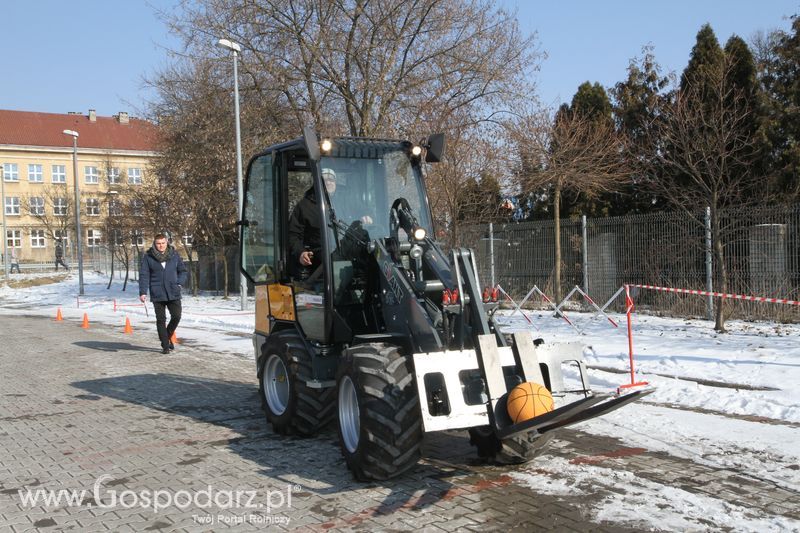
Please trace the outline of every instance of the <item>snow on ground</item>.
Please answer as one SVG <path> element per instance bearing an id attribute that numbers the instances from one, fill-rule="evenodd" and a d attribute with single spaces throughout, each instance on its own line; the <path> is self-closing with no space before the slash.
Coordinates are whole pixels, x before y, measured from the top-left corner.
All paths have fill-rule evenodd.
<path id="1" fill-rule="evenodd" d="M 649 382 L 657 390 L 641 401 L 580 425 L 581 431 L 618 437 L 628 445 L 664 452 L 702 464 L 733 469 L 766 480 L 793 491 L 800 491 L 800 324 L 728 322 L 729 334 L 716 334 L 708 321 L 633 315 L 636 380 Z M 691 529 L 697 527 L 696 517 L 717 516 L 715 527 L 755 531 L 794 530 L 800 526 L 770 515 L 753 516 L 726 503 L 641 479 L 609 478 L 608 469 L 590 465 L 564 465 L 536 462 L 533 467 L 515 475 L 536 490 L 558 494 L 580 494 L 582 483 L 625 484 L 625 493 L 610 497 L 594 509 L 597 520 L 632 522 L 670 529 Z M 95 273 L 85 274 L 85 297 L 77 299 L 77 274 L 71 273 L 65 281 L 22 289 L 0 288 L 0 313 L 22 313 L 54 318 L 59 307 L 65 318 L 78 322 L 86 312 L 91 321 L 122 327 L 128 316 L 140 343 L 158 347 L 152 307 L 148 314 L 138 300 L 138 284 L 132 281 L 124 293 L 118 279 L 106 290 L 107 278 Z M 505 312 L 499 319 L 505 331 L 528 330 L 549 342 L 580 341 L 591 347 L 585 351 L 594 390 L 612 390 L 630 381 L 629 368 L 628 344 L 624 315 L 610 315 L 620 326 L 615 329 L 605 318 L 574 312 L 568 315 L 585 334 L 581 334 L 550 312 L 526 311 L 530 323 L 520 313 Z M 248 311 L 240 312 L 238 296 L 227 299 L 207 294 L 183 299 L 183 317 L 177 337 L 224 356 L 252 358 L 253 300 L 248 301 Z M 548 469 L 559 474 L 557 478 L 546 474 Z M 38 276 L 28 273 L 12 279 Z"/>

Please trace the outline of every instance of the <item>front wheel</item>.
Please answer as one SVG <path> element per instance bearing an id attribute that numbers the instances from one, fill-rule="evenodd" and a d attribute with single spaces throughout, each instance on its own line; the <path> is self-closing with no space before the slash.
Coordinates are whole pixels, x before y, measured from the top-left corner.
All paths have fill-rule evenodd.
<path id="1" fill-rule="evenodd" d="M 314 389 L 307 386 L 307 382 L 312 378 L 311 356 L 297 333 L 279 333 L 264 345 L 263 352 L 265 358 L 260 375 L 260 394 L 264 411 L 275 432 L 282 434 L 295 434 L 303 436 L 311 436 L 317 433 L 332 420 L 334 413 L 334 392 L 332 388 Z"/>
<path id="2" fill-rule="evenodd" d="M 411 357 L 402 355 L 396 346 L 378 343 L 354 346 L 346 350 L 337 376 L 338 424 L 341 450 L 349 469 L 357 480 L 384 480 L 398 475 L 414 466 L 420 458 L 423 432 L 417 392 L 414 384 Z"/>

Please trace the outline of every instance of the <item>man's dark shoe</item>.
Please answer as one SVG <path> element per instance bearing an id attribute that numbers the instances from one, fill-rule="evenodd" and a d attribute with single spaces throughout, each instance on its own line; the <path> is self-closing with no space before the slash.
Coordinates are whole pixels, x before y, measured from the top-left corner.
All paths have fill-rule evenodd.
<path id="1" fill-rule="evenodd" d="M 163 348 L 162 350 L 162 354 L 169 354 L 170 351 L 169 348 Z"/>
<path id="2" fill-rule="evenodd" d="M 174 344 L 171 341 L 169 344 L 169 350 L 174 350 L 175 348 Z"/>

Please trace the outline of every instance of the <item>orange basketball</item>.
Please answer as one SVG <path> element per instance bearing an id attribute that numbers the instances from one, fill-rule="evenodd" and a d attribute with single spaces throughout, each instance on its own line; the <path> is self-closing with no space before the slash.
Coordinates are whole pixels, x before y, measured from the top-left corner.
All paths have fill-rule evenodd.
<path id="1" fill-rule="evenodd" d="M 513 423 L 517 423 L 522 422 L 549 412 L 554 409 L 554 402 L 551 394 L 549 390 L 541 384 L 530 382 L 524 382 L 513 388 L 508 395 L 507 400 L 507 411 Z"/>

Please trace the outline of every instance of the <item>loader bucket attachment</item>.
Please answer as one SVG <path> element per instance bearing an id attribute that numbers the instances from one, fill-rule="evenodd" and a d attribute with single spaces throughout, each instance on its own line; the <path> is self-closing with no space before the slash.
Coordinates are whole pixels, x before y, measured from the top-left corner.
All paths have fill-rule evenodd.
<path id="1" fill-rule="evenodd" d="M 488 425 L 501 440 L 523 433 L 533 431 L 540 434 L 603 415 L 653 392 L 654 388 L 644 388 L 621 394 L 591 392 L 583 353 L 584 346 L 577 343 L 560 343 L 535 346 L 528 333 L 514 334 L 514 347 L 498 347 L 495 335 L 478 335 L 478 349 L 414 354 L 414 366 L 423 422 L 425 431 L 468 428 Z M 569 394 L 583 394 L 583 398 L 561 406 L 550 412 L 516 424 L 508 416 L 506 402 L 508 391 L 515 385 L 508 380 L 509 371 L 523 380 L 543 384 L 556 396 L 564 398 Z M 562 367 L 566 364 L 571 365 L 580 374 L 580 387 L 572 390 L 565 383 Z M 480 402 L 468 393 L 475 388 L 464 376 L 478 375 L 482 389 Z"/>
<path id="2" fill-rule="evenodd" d="M 654 392 L 654 388 L 643 389 L 621 395 L 601 394 L 596 394 L 572 403 L 545 414 L 526 421 L 496 429 L 497 437 L 504 438 L 512 437 L 517 434 L 535 430 L 539 433 L 543 433 L 575 424 L 605 414 Z"/>

